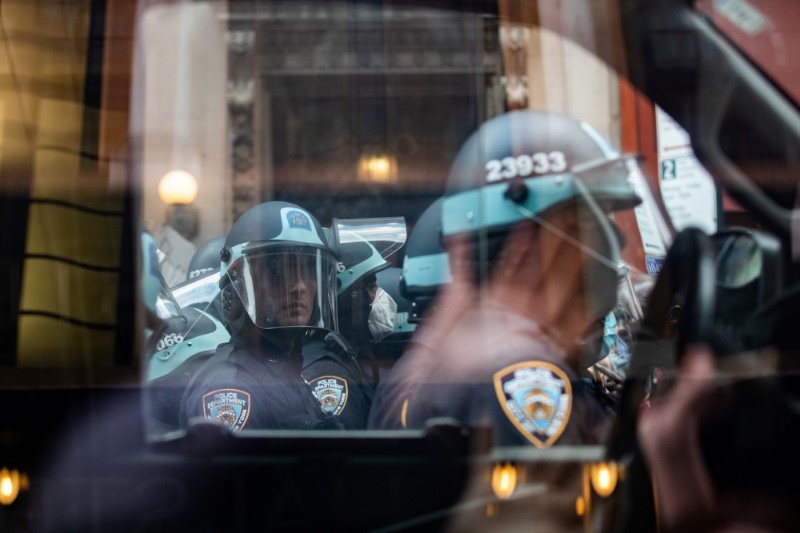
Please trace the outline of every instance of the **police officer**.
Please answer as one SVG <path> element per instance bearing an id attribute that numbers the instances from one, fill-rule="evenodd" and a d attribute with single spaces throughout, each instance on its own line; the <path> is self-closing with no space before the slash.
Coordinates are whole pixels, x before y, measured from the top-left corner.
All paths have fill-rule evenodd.
<path id="1" fill-rule="evenodd" d="M 373 245 L 363 239 L 337 243 L 337 291 L 339 330 L 344 341 L 327 334 L 325 339 L 311 339 L 303 348 L 304 374 L 309 381 L 324 411 L 337 416 L 346 429 L 365 429 L 377 378 L 372 351 L 373 344 L 392 332 L 396 311 L 396 304 L 389 294 L 377 285 L 377 273 L 391 265 Z"/>
<path id="2" fill-rule="evenodd" d="M 158 301 L 158 309 L 164 324 L 148 347 L 146 363 L 148 419 L 156 431 L 161 433 L 178 429 L 181 401 L 187 385 L 199 368 L 216 350 L 218 345 L 229 341 L 230 335 L 222 321 L 221 306 L 219 300 L 219 285 L 220 251 L 224 245 L 225 235 L 208 241 L 198 248 L 189 264 L 189 279 L 170 289 L 163 284 Z"/>
<path id="3" fill-rule="evenodd" d="M 607 213 L 636 205 L 640 200 L 628 179 L 635 163 L 615 152 L 591 126 L 557 113 L 523 110 L 510 112 L 489 120 L 465 142 L 452 167 L 442 208 L 441 232 L 449 254 L 452 281 L 445 289 L 433 315 L 419 329 L 444 311 L 455 319 L 436 346 L 421 383 L 412 393 L 406 409 L 407 427 L 422 427 L 434 418 L 447 417 L 470 427 L 489 427 L 497 446 L 529 445 L 541 448 L 565 444 L 597 444 L 603 441 L 612 417 L 597 387 L 582 378 L 587 367 L 596 361 L 601 337 L 603 318 L 615 307 L 620 246 Z M 546 531 L 578 530 L 582 524 L 575 512 L 575 495 L 582 493 L 582 464 L 545 462 L 525 465 L 521 478 L 537 486 L 535 498 L 513 498 L 501 503 L 493 527 L 514 531 L 524 523 Z M 463 495 L 467 501 L 487 497 L 486 469 L 475 467 Z M 480 527 L 485 514 L 466 512 L 457 516 L 449 527 L 455 531 Z"/>
<path id="4" fill-rule="evenodd" d="M 460 287 L 461 304 L 444 302 L 438 307 L 467 307 L 436 351 L 435 361 L 425 373 L 426 385 L 419 387 L 408 404 L 408 426 L 420 426 L 431 417 L 452 417 L 469 425 L 491 425 L 496 445 L 525 444 L 547 447 L 557 443 L 600 443 L 609 415 L 593 389 L 582 378 L 589 363 L 584 357 L 598 355 L 598 345 L 587 348 L 587 340 L 602 337 L 602 320 L 615 305 L 620 246 L 607 213 L 635 206 L 640 200 L 628 179 L 635 162 L 616 153 L 591 126 L 557 113 L 524 110 L 511 112 L 487 121 L 465 144 L 453 164 L 442 208 L 442 235 L 450 249 L 454 280 Z"/>
<path id="5" fill-rule="evenodd" d="M 165 319 L 165 327 L 161 329 L 150 344 L 147 360 L 147 408 L 153 428 L 160 433 L 180 429 L 179 416 L 182 398 L 187 385 L 197 371 L 215 352 L 218 346 L 228 341 L 230 336 L 224 325 L 213 315 L 195 307 L 189 306 L 182 309 L 175 308 L 173 314 Z"/>
<path id="6" fill-rule="evenodd" d="M 197 419 L 222 424 L 232 430 L 268 428 L 301 429 L 340 427 L 334 418 L 322 410 L 302 372 L 301 338 L 309 330 L 335 331 L 335 292 L 336 261 L 320 225 L 310 213 L 293 204 L 275 201 L 261 204 L 245 212 L 230 229 L 221 252 L 221 298 L 225 324 L 231 333 L 230 342 L 222 344 L 192 379 L 182 400 L 181 421 L 184 426 Z"/>

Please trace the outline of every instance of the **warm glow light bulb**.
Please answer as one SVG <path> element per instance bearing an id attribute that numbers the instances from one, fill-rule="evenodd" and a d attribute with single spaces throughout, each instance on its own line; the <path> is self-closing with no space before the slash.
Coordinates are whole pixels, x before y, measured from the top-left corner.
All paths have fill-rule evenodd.
<path id="1" fill-rule="evenodd" d="M 16 470 L 9 471 L 6 467 L 0 470 L 0 504 L 5 505 L 9 505 L 14 502 L 19 492 L 20 486 L 20 479 L 19 472 Z"/>
<path id="2" fill-rule="evenodd" d="M 395 157 L 389 154 L 376 154 L 371 155 L 364 155 L 360 158 L 358 166 L 358 179 L 363 182 L 386 183 L 391 183 L 397 181 L 397 161 Z"/>
<path id="3" fill-rule="evenodd" d="M 576 515 L 580 517 L 584 516 L 584 515 L 586 511 L 586 504 L 584 499 L 582 496 L 578 496 L 576 500 L 575 511 L 576 509 Z"/>
<path id="4" fill-rule="evenodd" d="M 509 463 L 501 464 L 497 463 L 494 467 L 492 473 L 491 486 L 496 496 L 501 499 L 509 499 L 515 490 L 517 482 L 517 470 L 515 466 Z"/>
<path id="5" fill-rule="evenodd" d="M 610 486 L 610 475 L 607 468 L 604 468 L 599 471 L 598 476 L 598 485 L 606 489 Z"/>
<path id="6" fill-rule="evenodd" d="M 158 194 L 161 201 L 168 205 L 182 204 L 183 205 L 190 204 L 196 199 L 198 191 L 198 186 L 196 178 L 190 173 L 184 170 L 175 169 L 166 173 L 160 180 L 158 186 Z"/>
<path id="7" fill-rule="evenodd" d="M 601 462 L 592 465 L 590 474 L 592 486 L 597 494 L 602 497 L 607 497 L 615 490 L 618 477 L 618 468 L 616 463 L 610 462 L 609 463 Z"/>
<path id="8" fill-rule="evenodd" d="M 373 172 L 381 175 L 388 174 L 390 167 L 390 163 L 386 157 L 377 157 L 370 160 L 370 170 Z"/>

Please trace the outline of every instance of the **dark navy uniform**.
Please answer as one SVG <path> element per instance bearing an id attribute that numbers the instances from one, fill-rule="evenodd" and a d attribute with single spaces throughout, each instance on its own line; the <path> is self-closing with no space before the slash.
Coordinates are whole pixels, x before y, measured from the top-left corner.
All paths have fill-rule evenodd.
<path id="1" fill-rule="evenodd" d="M 178 429 L 181 401 L 187 385 L 197 371 L 215 352 L 218 345 L 226 342 L 230 337 L 223 324 L 210 315 L 198 309 L 187 307 L 182 310 L 182 317 L 173 317 L 165 322 L 165 327 L 155 335 L 151 343 L 156 343 L 152 348 L 153 353 L 150 357 L 147 370 L 149 406 L 151 417 L 150 421 L 155 429 L 163 432 Z"/>
<path id="2" fill-rule="evenodd" d="M 368 419 L 368 429 L 402 429 L 407 427 L 406 414 L 409 403 L 415 395 L 415 390 L 425 381 L 425 372 L 434 362 L 434 353 L 430 348 L 413 342 L 410 348 L 381 380 L 377 387 Z"/>
<path id="3" fill-rule="evenodd" d="M 233 431 L 245 429 L 318 429 L 339 427 L 336 421 L 321 410 L 320 406 L 300 372 L 301 361 L 299 353 L 287 353 L 262 339 L 258 356 L 234 343 L 223 344 L 195 376 L 189 385 L 183 399 L 181 411 L 181 420 L 184 425 L 197 418 L 225 425 Z"/>
<path id="4" fill-rule="evenodd" d="M 344 349 L 333 346 L 321 339 L 310 339 L 303 345 L 303 374 L 320 406 L 325 413 L 335 417 L 345 429 L 365 429 L 367 422 L 374 386 L 366 380 L 357 362 Z"/>
<path id="5" fill-rule="evenodd" d="M 451 417 L 471 426 L 488 426 L 493 429 L 495 444 L 503 446 L 525 444 L 546 447 L 556 444 L 600 444 L 611 420 L 608 408 L 598 398 L 591 385 L 579 378 L 566 362 L 566 354 L 545 335 L 536 323 L 514 313 L 491 308 L 477 310 L 463 320 L 437 354 L 435 363 L 429 365 L 423 380 L 410 397 L 407 406 L 408 427 L 422 427 L 427 419 L 438 417 Z M 496 328 L 491 324 L 503 324 L 503 328 Z"/>

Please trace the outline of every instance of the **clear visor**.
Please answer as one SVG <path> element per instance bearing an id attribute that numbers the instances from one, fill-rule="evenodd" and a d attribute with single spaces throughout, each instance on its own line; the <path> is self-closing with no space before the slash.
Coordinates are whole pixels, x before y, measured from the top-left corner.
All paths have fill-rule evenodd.
<path id="1" fill-rule="evenodd" d="M 220 291 L 219 287 L 220 273 L 218 269 L 202 277 L 191 279 L 173 288 L 172 293 L 178 305 L 182 308 L 192 306 L 204 310 L 212 302 L 216 299 Z"/>
<path id="2" fill-rule="evenodd" d="M 161 286 L 155 302 L 155 308 L 156 316 L 162 320 L 167 320 L 176 317 L 182 317 L 181 307 L 176 300 L 163 278 L 161 278 Z"/>
<path id="3" fill-rule="evenodd" d="M 407 227 L 403 217 L 383 217 L 379 218 L 343 219 L 334 219 L 332 227 L 334 232 L 334 238 L 337 244 L 344 244 L 356 242 L 367 242 L 373 246 L 383 258 L 387 259 L 400 249 L 405 244 L 407 237 Z"/>
<path id="4" fill-rule="evenodd" d="M 636 330 L 636 325 L 643 319 L 643 310 L 640 295 L 646 297 L 646 294 L 642 295 L 642 291 L 648 291 L 652 286 L 652 282 L 642 281 L 643 273 L 633 273 L 629 265 L 624 264 L 620 266 L 617 288 L 617 303 L 615 314 L 619 315 L 622 314 L 623 318 L 618 317 L 618 320 L 629 322 L 631 324 L 630 331 Z M 638 287 L 635 279 L 639 280 Z M 642 287 L 641 284 L 646 284 L 646 287 Z"/>
<path id="5" fill-rule="evenodd" d="M 262 329 L 294 327 L 319 328 L 336 331 L 336 262 L 332 254 L 324 250 L 312 248 L 300 249 L 296 248 L 267 248 L 245 254 L 234 262 L 226 273 L 253 324 Z"/>

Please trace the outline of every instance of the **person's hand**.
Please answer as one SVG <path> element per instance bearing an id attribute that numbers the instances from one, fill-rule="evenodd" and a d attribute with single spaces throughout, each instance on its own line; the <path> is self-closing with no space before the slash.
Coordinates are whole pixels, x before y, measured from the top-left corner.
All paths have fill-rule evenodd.
<path id="1" fill-rule="evenodd" d="M 684 356 L 674 386 L 663 395 L 654 395 L 648 405 L 640 409 L 637 432 L 639 442 L 653 477 L 661 524 L 665 531 L 674 530 L 686 526 L 698 526 L 697 520 L 707 519 L 713 513 L 715 502 L 712 482 L 702 457 L 699 442 L 699 429 L 715 389 L 714 377 L 715 373 L 714 356 L 706 346 L 692 346 Z"/>
<path id="2" fill-rule="evenodd" d="M 587 372 L 591 375 L 597 386 L 615 398 L 619 398 L 624 380 L 624 377 L 613 371 L 610 358 L 607 356 L 588 368 Z"/>

